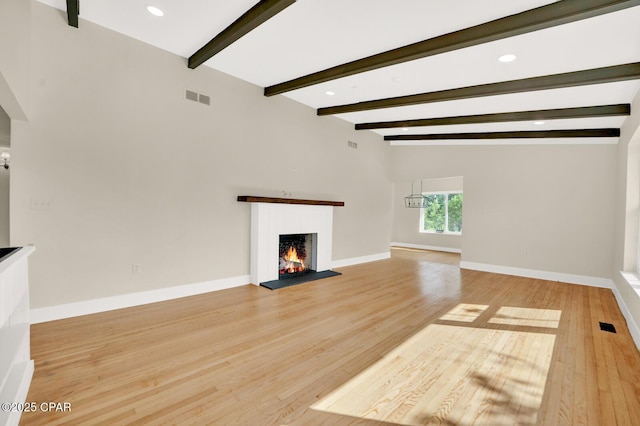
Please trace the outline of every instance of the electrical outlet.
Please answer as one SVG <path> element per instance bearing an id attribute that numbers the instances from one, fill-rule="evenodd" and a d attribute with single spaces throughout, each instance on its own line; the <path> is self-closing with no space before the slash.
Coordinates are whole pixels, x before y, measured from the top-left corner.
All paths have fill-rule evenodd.
<path id="1" fill-rule="evenodd" d="M 132 274 L 139 274 L 141 271 L 141 266 L 138 264 L 132 264 L 132 270 L 131 268 Z"/>
<path id="2" fill-rule="evenodd" d="M 35 198 L 31 198 L 30 203 L 30 208 L 33 210 L 52 210 L 53 206 L 53 200 L 50 198 L 39 198 L 41 199 Z"/>

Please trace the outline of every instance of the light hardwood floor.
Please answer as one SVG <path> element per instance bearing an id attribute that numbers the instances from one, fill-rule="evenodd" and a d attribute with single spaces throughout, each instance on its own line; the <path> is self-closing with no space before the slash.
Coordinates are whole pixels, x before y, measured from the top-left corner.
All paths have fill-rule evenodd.
<path id="1" fill-rule="evenodd" d="M 249 285 L 199 296 L 32 326 L 32 353 L 36 370 L 27 401 L 71 403 L 71 412 L 23 413 L 21 425 L 100 424 L 340 425 L 344 424 L 399 425 L 427 424 L 464 425 L 516 425 L 539 424 L 640 425 L 640 357 L 610 290 L 458 269 L 459 255 L 408 250 L 392 250 L 392 259 L 339 269 L 341 276 L 274 291 Z M 600 331 L 599 321 L 615 324 L 617 334 Z"/>

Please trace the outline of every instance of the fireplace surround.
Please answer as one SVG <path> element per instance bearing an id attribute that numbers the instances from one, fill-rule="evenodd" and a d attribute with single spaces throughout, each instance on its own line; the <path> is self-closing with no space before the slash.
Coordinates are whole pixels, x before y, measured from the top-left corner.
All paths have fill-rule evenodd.
<path id="1" fill-rule="evenodd" d="M 240 196 L 237 201 L 251 202 L 251 259 L 250 264 L 251 282 L 256 285 L 267 282 L 278 280 L 280 273 L 280 235 L 311 235 L 314 257 L 310 264 L 313 271 L 320 272 L 329 271 L 331 267 L 332 253 L 333 207 L 338 206 L 344 206 L 343 202 Z"/>

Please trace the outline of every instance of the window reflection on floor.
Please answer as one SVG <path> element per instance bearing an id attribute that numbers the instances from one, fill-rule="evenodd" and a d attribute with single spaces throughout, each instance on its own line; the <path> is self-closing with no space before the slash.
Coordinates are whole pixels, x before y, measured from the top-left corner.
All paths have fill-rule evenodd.
<path id="1" fill-rule="evenodd" d="M 312 406 L 316 410 L 403 425 L 420 425 L 429 423 L 495 425 L 534 424 L 541 404 L 556 338 L 554 334 L 476 327 L 470 325 L 489 309 L 489 305 L 459 304 L 442 316 L 439 320 L 460 322 L 461 326 L 438 324 L 430 324 L 398 346 L 380 360 Z M 537 327 L 558 327 L 561 311 L 552 310 L 508 307 L 500 307 L 487 323 Z"/>
<path id="2" fill-rule="evenodd" d="M 493 324 L 504 324 L 520 326 L 558 328 L 561 315 L 561 311 L 557 310 L 510 307 L 501 307 L 493 317 L 487 322 Z"/>
<path id="3" fill-rule="evenodd" d="M 463 304 L 459 304 L 451 310 L 446 314 L 439 318 L 442 320 L 453 321 L 470 322 L 474 322 L 490 305 Z"/>

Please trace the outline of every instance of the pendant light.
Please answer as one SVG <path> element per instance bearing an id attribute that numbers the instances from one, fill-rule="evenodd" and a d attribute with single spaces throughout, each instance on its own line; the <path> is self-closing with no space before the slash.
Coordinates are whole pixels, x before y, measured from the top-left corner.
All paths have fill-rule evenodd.
<path id="1" fill-rule="evenodd" d="M 425 208 L 427 203 L 426 202 L 426 197 L 422 193 L 422 180 L 420 180 L 420 193 L 418 194 L 414 193 L 413 180 L 411 184 L 411 194 L 405 197 L 405 208 Z"/>

